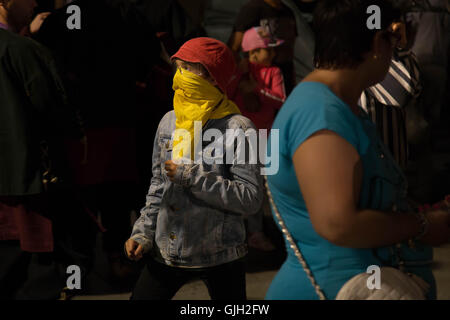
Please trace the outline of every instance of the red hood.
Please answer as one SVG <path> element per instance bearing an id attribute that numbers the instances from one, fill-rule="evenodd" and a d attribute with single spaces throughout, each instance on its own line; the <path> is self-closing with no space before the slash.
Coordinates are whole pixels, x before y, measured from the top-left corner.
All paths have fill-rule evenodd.
<path id="1" fill-rule="evenodd" d="M 223 42 L 215 39 L 205 37 L 195 38 L 186 42 L 170 59 L 178 58 L 187 62 L 200 63 L 204 66 L 215 80 L 222 91 L 225 92 L 236 70 L 236 66 L 232 52 Z"/>

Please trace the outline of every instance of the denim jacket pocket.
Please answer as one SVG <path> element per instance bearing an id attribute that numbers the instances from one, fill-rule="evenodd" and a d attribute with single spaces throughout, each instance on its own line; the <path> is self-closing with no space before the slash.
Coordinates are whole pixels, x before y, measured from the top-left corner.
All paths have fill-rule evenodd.
<path id="1" fill-rule="evenodd" d="M 172 155 L 173 141 L 172 141 L 170 136 L 161 135 L 159 138 L 159 144 L 161 152 L 160 154 L 161 156 L 161 162 L 163 163 L 168 160 L 170 160 L 172 159 Z"/>

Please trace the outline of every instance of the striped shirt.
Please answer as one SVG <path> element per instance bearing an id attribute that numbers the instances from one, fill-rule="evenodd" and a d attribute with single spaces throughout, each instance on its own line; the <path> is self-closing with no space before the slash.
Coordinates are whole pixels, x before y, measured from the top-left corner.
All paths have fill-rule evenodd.
<path id="1" fill-rule="evenodd" d="M 360 99 L 360 105 L 368 113 L 375 124 L 382 139 L 392 153 L 398 164 L 404 168 L 406 167 L 408 156 L 408 146 L 406 124 L 406 111 L 410 105 L 416 101 L 422 91 L 422 87 L 419 80 L 419 70 L 417 60 L 412 52 L 399 53 L 392 59 L 389 71 L 385 79 L 381 82 L 365 90 Z"/>

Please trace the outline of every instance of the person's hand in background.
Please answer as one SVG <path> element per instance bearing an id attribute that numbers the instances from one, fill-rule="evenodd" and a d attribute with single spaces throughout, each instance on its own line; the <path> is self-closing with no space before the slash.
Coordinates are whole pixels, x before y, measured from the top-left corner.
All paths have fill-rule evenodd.
<path id="1" fill-rule="evenodd" d="M 397 22 L 392 24 L 390 28 L 390 32 L 392 33 L 395 38 L 395 44 L 393 44 L 396 48 L 401 49 L 405 49 L 408 45 L 408 40 L 406 30 L 406 25 L 402 22 Z"/>
<path id="2" fill-rule="evenodd" d="M 29 30 L 31 34 L 32 35 L 36 34 L 40 29 L 42 25 L 45 20 L 51 13 L 52 12 L 43 12 L 36 15 L 36 16 L 31 23 L 29 27 Z"/>
<path id="3" fill-rule="evenodd" d="M 438 209 L 436 210 L 432 210 L 426 213 L 426 217 L 429 223 L 428 232 L 422 237 L 421 242 L 433 246 L 439 246 L 450 242 L 450 212 L 447 210 Z"/>

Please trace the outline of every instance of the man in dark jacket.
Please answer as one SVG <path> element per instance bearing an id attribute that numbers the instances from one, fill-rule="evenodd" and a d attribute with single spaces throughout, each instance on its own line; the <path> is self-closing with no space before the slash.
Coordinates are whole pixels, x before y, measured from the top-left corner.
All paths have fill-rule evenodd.
<path id="1" fill-rule="evenodd" d="M 78 137 L 82 136 L 80 129 L 73 120 L 75 114 L 67 108 L 64 91 L 50 55 L 45 48 L 32 40 L 18 35 L 18 32 L 30 23 L 36 3 L 34 0 L 0 0 L 0 77 L 0 257 L 0 299 L 16 298 L 17 291 L 26 280 L 34 253 L 49 253 L 54 251 L 53 232 L 45 191 L 47 185 L 58 181 L 57 173 L 49 167 L 49 151 L 54 154 L 52 147 L 61 135 L 69 132 L 78 132 Z M 48 296 L 44 295 L 32 298 L 58 298 L 54 296 Z"/>

